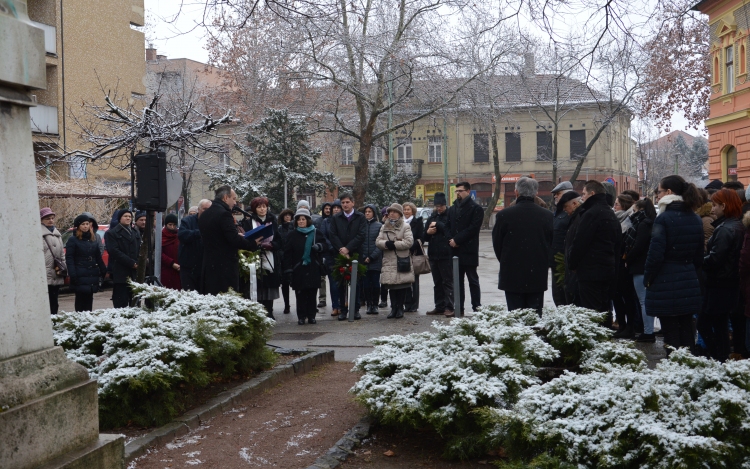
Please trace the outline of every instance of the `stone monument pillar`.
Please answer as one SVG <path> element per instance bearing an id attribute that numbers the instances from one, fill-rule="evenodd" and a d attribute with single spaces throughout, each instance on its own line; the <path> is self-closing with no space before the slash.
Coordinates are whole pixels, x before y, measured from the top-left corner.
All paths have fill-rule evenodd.
<path id="1" fill-rule="evenodd" d="M 27 94 L 29 90 L 46 88 L 44 33 L 29 22 L 25 0 L 0 0 L 0 202 L 0 313 L 0 469 L 54 468 L 122 469 L 124 448 L 122 436 L 99 435 L 98 421 L 97 383 L 90 379 L 85 368 L 67 359 L 62 349 L 54 346 L 53 342 L 41 238 L 33 228 L 40 224 L 29 109 L 33 104 Z"/>

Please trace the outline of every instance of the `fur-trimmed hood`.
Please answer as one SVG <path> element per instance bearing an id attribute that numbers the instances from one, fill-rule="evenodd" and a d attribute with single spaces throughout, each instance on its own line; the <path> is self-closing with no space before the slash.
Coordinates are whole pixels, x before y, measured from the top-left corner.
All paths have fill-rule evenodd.
<path id="1" fill-rule="evenodd" d="M 712 206 L 712 202 L 708 202 L 704 204 L 698 209 L 697 213 L 701 218 L 708 217 L 709 217 L 713 219 L 717 218 L 711 213 Z"/>
<path id="2" fill-rule="evenodd" d="M 750 229 L 750 212 L 746 212 L 742 219 L 742 223 L 745 227 L 746 229 Z"/>

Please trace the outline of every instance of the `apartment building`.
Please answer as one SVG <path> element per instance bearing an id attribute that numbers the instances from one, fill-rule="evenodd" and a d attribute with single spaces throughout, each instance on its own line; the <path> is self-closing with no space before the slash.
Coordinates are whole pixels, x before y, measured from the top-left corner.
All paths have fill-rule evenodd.
<path id="1" fill-rule="evenodd" d="M 130 173 L 105 164 L 92 164 L 82 159 L 56 161 L 54 147 L 64 148 L 69 151 L 84 147 L 78 138 L 79 127 L 75 124 L 75 117 L 83 115 L 82 109 L 89 103 L 103 104 L 104 92 L 116 93 L 132 104 L 145 97 L 144 33 L 137 29 L 144 25 L 144 0 L 28 0 L 28 15 L 36 26 L 44 30 L 45 36 L 47 89 L 34 92 L 37 105 L 31 111 L 35 158 L 39 172 L 48 178 L 71 179 L 93 179 L 101 181 L 130 182 Z"/>

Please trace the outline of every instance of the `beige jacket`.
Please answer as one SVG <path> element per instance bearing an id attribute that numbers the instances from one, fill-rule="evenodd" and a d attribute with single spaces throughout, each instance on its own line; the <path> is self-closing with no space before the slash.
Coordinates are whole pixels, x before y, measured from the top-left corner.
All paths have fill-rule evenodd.
<path id="1" fill-rule="evenodd" d="M 52 233 L 43 225 L 41 225 L 42 241 L 45 263 L 45 267 L 48 285 L 64 285 L 64 277 L 57 276 L 54 267 L 54 261 L 53 254 L 64 262 L 65 258 L 64 247 L 61 234 L 56 227 Z M 52 251 L 49 250 L 51 246 Z"/>
<path id="2" fill-rule="evenodd" d="M 405 223 L 402 216 L 395 225 L 391 225 L 387 219 L 383 225 L 375 242 L 376 246 L 383 251 L 383 255 L 380 282 L 381 284 L 390 285 L 399 285 L 410 284 L 414 282 L 415 278 L 412 265 L 409 272 L 398 272 L 396 256 L 403 257 L 410 257 L 409 251 L 413 243 L 413 236 L 409 224 Z M 396 251 L 390 250 L 386 245 L 386 241 L 393 241 L 396 247 Z"/>

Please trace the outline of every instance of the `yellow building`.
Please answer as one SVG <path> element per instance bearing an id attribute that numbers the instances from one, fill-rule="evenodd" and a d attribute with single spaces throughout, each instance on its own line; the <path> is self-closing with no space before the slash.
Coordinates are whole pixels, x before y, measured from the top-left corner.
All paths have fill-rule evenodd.
<path id="1" fill-rule="evenodd" d="M 486 207 L 495 186 L 493 159 L 494 145 L 490 122 L 479 109 L 466 106 L 422 119 L 412 126 L 397 130 L 392 136 L 393 158 L 396 168 L 419 175 L 418 189 L 424 193 L 425 203 L 429 205 L 436 191 L 450 191 L 450 185 L 462 181 L 470 181 L 478 203 Z M 550 190 L 561 181 L 569 180 L 579 160 L 578 156 L 595 135 L 602 118 L 601 108 L 595 99 L 568 95 L 568 101 L 557 114 L 557 179 L 552 181 L 552 163 L 551 158 L 554 123 L 539 108 L 518 97 L 508 101 L 496 115 L 497 141 L 501 178 L 501 195 L 506 205 L 512 201 L 515 181 L 523 175 L 531 175 L 540 182 L 539 195 L 547 201 L 551 200 Z M 630 113 L 624 112 L 617 116 L 603 132 L 587 156 L 577 180 L 577 190 L 589 179 L 614 182 L 618 190 L 637 189 L 636 159 L 630 134 Z M 338 167 L 336 173 L 344 187 L 352 186 L 354 179 L 354 164 L 359 150 L 353 141 L 342 140 Z M 370 164 L 388 156 L 389 143 L 385 139 L 370 153 Z"/>
<path id="2" fill-rule="evenodd" d="M 36 163 L 40 172 L 52 178 L 71 179 L 93 178 L 103 181 L 130 181 L 130 173 L 111 167 L 89 164 L 84 160 L 54 161 L 55 152 L 48 152 L 49 146 L 58 146 L 69 151 L 83 147 L 76 134 L 80 131 L 73 116 L 80 116 L 84 103 L 103 103 L 103 89 L 119 95 L 132 103 L 145 97 L 144 34 L 136 28 L 144 26 L 144 0 L 28 0 L 28 13 L 30 18 L 45 34 L 47 89 L 34 92 L 37 105 L 31 111 Z"/>

